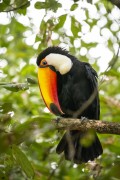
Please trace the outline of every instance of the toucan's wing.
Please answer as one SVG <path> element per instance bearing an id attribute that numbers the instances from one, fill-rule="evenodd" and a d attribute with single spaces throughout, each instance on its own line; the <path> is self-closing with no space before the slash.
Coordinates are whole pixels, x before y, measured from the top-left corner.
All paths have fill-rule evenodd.
<path id="1" fill-rule="evenodd" d="M 99 99 L 98 94 L 97 75 L 96 71 L 87 63 L 82 62 L 78 62 L 76 66 L 75 67 L 73 74 L 72 72 L 73 80 L 72 95 L 73 103 L 79 115 L 75 116 L 79 118 L 82 116 L 84 116 L 90 119 L 99 119 L 100 110 Z"/>
<path id="2" fill-rule="evenodd" d="M 90 64 L 86 63 L 85 62 L 86 74 L 88 79 L 89 79 L 91 86 L 91 87 L 93 90 L 97 88 L 98 84 L 97 86 L 98 82 L 97 84 L 97 78 L 98 76 L 96 72 L 91 66 Z"/>
<path id="3" fill-rule="evenodd" d="M 85 62 L 86 74 L 88 79 L 93 93 L 92 94 L 94 100 L 95 110 L 95 115 L 96 113 L 95 118 L 98 119 L 99 119 L 100 111 L 100 106 L 98 92 L 98 84 L 97 80 L 98 76 L 96 72 L 91 66 L 90 64 L 86 63 Z"/>

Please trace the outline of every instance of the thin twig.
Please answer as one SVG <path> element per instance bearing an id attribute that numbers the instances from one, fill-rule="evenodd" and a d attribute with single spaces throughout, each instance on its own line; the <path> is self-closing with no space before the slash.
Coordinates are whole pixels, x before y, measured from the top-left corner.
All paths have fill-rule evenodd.
<path id="1" fill-rule="evenodd" d="M 117 52 L 117 53 L 109 63 L 108 66 L 102 74 L 103 74 L 103 75 L 99 82 L 99 89 L 101 89 L 101 85 L 102 85 L 104 81 L 105 73 L 109 70 L 113 68 L 113 67 L 116 63 L 117 62 L 120 49 L 120 43 L 119 41 L 119 46 Z"/>

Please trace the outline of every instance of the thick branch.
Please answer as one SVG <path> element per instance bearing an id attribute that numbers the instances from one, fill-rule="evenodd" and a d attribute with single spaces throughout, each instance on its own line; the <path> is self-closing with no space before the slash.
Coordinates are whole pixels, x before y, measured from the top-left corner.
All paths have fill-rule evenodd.
<path id="1" fill-rule="evenodd" d="M 88 130 L 93 129 L 97 132 L 103 134 L 115 134 L 120 135 L 120 123 L 114 122 L 110 122 L 98 120 L 86 120 L 88 119 L 83 120 L 79 119 L 66 118 L 62 118 L 58 120 L 53 120 L 53 122 L 56 128 L 59 129 L 64 129 L 68 130 L 66 129 L 73 130 L 79 130 L 83 132 L 87 131 Z"/>

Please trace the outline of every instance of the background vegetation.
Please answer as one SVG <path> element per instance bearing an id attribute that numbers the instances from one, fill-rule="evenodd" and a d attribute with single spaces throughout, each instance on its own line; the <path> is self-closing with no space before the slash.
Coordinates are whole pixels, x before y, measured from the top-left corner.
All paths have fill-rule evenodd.
<path id="1" fill-rule="evenodd" d="M 88 62 L 96 69 L 99 75 L 100 87 L 101 115 L 102 120 L 119 122 L 120 118 L 120 54 L 118 52 L 120 36 L 120 6 L 119 1 L 115 1 L 117 6 L 113 5 L 114 1 L 101 1 L 97 0 L 93 2 L 89 1 L 68 0 L 64 1 L 50 0 L 41 1 L 15 0 L 4 0 L 0 2 L 0 59 L 0 179 L 21 180 L 27 179 L 44 180 L 56 179 L 65 180 L 84 180 L 88 179 L 109 180 L 116 180 L 120 179 L 120 137 L 116 135 L 99 135 L 104 151 L 103 155 L 94 162 L 85 164 L 78 165 L 65 161 L 63 157 L 56 154 L 55 149 L 61 135 L 53 126 L 51 120 L 55 117 L 48 112 L 41 98 L 37 82 L 37 75 L 36 58 L 39 52 L 51 45 L 59 45 L 67 49 L 80 60 Z M 101 73 L 101 68 L 104 64 L 104 70 L 109 67 L 105 72 Z M 100 79 L 105 80 L 102 84 Z M 95 35 L 97 31 L 97 37 Z"/>

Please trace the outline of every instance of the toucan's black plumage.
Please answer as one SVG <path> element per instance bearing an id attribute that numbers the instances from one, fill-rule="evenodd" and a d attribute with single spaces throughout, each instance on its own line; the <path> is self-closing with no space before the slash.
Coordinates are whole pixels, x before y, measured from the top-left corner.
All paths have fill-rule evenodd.
<path id="1" fill-rule="evenodd" d="M 77 58 L 69 54 L 69 52 L 59 47 L 49 47 L 41 53 L 40 54 L 37 59 L 37 65 L 39 66 L 42 59 L 43 59 L 48 55 L 52 53 L 65 55 L 66 56 L 71 59 L 72 63 L 73 63 L 72 67 L 68 73 L 61 75 L 58 70 L 57 72 L 56 70 L 57 76 L 57 81 L 58 97 L 60 105 L 61 108 L 64 113 L 64 114 L 60 116 L 67 117 L 73 117 L 78 118 L 85 117 L 89 120 L 90 119 L 94 119 L 98 120 L 99 119 L 100 111 L 99 99 L 97 89 L 97 74 L 95 70 L 87 63 L 79 61 Z M 90 145 L 91 146 L 85 146 L 81 143 L 81 139 L 87 134 L 76 130 L 68 132 L 67 131 L 59 143 L 57 147 L 56 151 L 58 154 L 64 152 L 65 158 L 65 159 L 70 160 L 78 164 L 82 162 L 88 162 L 89 160 L 93 160 L 97 157 L 102 154 L 103 150 L 100 142 L 98 138 L 96 133 L 94 131 L 94 139 Z M 93 96 L 91 101 L 89 101 L 89 100 L 91 96 Z"/>

